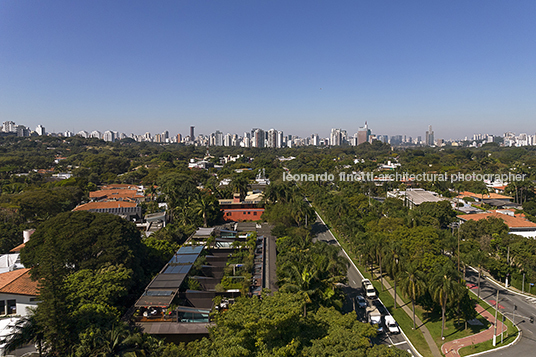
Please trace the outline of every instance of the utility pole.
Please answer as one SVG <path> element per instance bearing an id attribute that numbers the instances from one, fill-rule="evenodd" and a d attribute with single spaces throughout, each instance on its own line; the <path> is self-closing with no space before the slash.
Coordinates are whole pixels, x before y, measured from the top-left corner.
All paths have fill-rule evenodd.
<path id="1" fill-rule="evenodd" d="M 495 307 L 495 320 L 494 331 L 493 340 L 493 344 L 494 348 L 496 346 L 497 328 L 497 321 L 498 307 L 499 295 L 499 291 L 497 288 L 497 295 Z"/>
<path id="2" fill-rule="evenodd" d="M 501 333 L 501 345 L 503 342 L 503 333 L 504 327 L 505 317 L 503 314 L 502 318 Z"/>
<path id="3" fill-rule="evenodd" d="M 457 229 L 458 228 L 457 232 L 458 244 L 457 248 L 458 252 L 457 251 L 458 257 L 458 274 L 460 271 L 460 224 L 458 223 Z"/>
<path id="4" fill-rule="evenodd" d="M 479 265 L 478 276 L 478 288 L 477 295 L 479 299 L 480 297 L 480 288 L 481 272 L 481 268 Z"/>
<path id="5" fill-rule="evenodd" d="M 525 273 L 523 273 L 522 289 L 522 293 L 524 293 L 524 285 L 525 277 Z"/>

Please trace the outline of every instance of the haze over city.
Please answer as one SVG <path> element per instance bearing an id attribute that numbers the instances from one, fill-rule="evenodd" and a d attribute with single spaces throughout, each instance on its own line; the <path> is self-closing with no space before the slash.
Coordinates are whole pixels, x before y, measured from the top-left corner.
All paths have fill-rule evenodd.
<path id="1" fill-rule="evenodd" d="M 134 2 L 2 1 L 0 8 L 0 122 L 13 121 L 33 128 L 42 123 L 50 132 L 108 130 L 130 133 L 161 132 L 165 130 L 186 135 L 190 125 L 195 125 L 197 133 L 209 134 L 217 130 L 241 134 L 252 128 L 273 128 L 304 137 L 316 132 L 327 138 L 332 128 L 345 128 L 353 135 L 367 120 L 376 134 L 422 136 L 428 125 L 433 125 L 437 138 L 461 138 L 480 132 L 501 135 L 506 131 L 535 133 L 536 55 L 533 26 L 536 3 L 529 1 L 503 2 L 493 1 L 479 2 L 451 1 L 443 3 L 338 1 L 334 2 L 306 1 L 189 1 L 148 3 Z"/>

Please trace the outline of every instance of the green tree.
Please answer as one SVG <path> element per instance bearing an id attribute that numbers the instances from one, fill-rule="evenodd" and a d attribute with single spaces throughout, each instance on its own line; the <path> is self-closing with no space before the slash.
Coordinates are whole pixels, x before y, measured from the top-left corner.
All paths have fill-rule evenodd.
<path id="1" fill-rule="evenodd" d="M 445 315 L 448 302 L 449 302 L 449 298 L 452 298 L 456 290 L 456 272 L 451 265 L 443 265 L 434 270 L 431 281 L 430 290 L 433 299 L 441 306 L 442 312 L 442 323 L 441 338 L 443 338 L 444 334 Z"/>
<path id="2" fill-rule="evenodd" d="M 418 297 L 422 295 L 425 290 L 425 286 L 424 279 L 417 265 L 412 263 L 404 262 L 402 271 L 399 275 L 400 286 L 403 293 L 404 294 L 409 297 L 412 303 L 413 319 L 413 329 L 417 328 L 416 327 L 415 318 L 415 302 Z"/>
<path id="3" fill-rule="evenodd" d="M 134 225 L 114 215 L 99 213 L 81 212 L 64 212 L 40 225 L 21 253 L 21 259 L 24 265 L 31 268 L 32 279 L 40 279 L 40 296 L 43 301 L 39 305 L 35 314 L 37 322 L 43 329 L 44 336 L 52 355 L 65 355 L 78 337 L 77 321 L 81 321 L 81 316 L 89 317 L 88 323 L 92 323 L 95 315 L 101 316 L 106 320 L 113 316 L 115 307 L 94 303 L 101 297 L 97 296 L 90 297 L 91 293 L 101 293 L 107 291 L 110 274 L 115 278 L 120 274 L 122 283 L 134 288 L 144 285 L 143 257 L 145 252 L 139 234 Z M 103 282 L 103 288 L 92 285 L 90 273 L 83 270 L 97 270 L 107 268 L 92 278 Z M 126 270 L 132 271 L 132 280 L 125 277 Z M 114 287 L 111 294 L 115 299 L 117 291 Z M 67 289 L 66 282 L 70 283 L 75 288 Z M 71 311 L 74 304 L 81 307 L 77 310 Z M 121 299 L 121 304 L 128 304 L 129 300 Z M 124 268 L 110 268 L 121 264 Z M 69 275 L 79 273 L 69 280 Z M 77 316 L 77 311 L 83 315 Z M 83 287 L 82 291 L 77 290 Z"/>

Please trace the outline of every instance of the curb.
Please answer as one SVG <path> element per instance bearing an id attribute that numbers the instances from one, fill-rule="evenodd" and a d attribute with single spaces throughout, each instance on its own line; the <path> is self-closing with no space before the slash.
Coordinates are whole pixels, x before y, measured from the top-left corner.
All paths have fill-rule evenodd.
<path id="1" fill-rule="evenodd" d="M 362 274 L 353 261 L 346 252 L 344 248 L 340 245 L 337 239 L 333 234 L 330 229 L 325 223 L 321 217 L 315 209 L 315 212 L 317 216 L 326 227 L 327 227 L 329 232 L 333 237 L 337 243 L 337 244 L 350 262 L 358 272 L 362 279 L 364 278 Z M 406 335 L 401 327 L 399 326 L 401 333 L 404 337 L 408 344 L 417 355 L 419 357 L 423 357 L 420 353 L 414 346 L 410 340 Z M 379 299 L 381 303 L 385 306 L 381 300 Z"/>
<path id="2" fill-rule="evenodd" d="M 515 340 L 507 345 L 491 349 L 477 353 L 465 356 L 468 357 L 473 357 L 483 355 L 487 353 L 498 351 L 512 346 L 518 342 L 521 337 L 522 333 L 522 332 L 519 328 L 518 331 L 518 335 Z"/>
<path id="3" fill-rule="evenodd" d="M 466 356 L 467 357 L 471 357 L 478 356 L 504 349 L 512 346 L 518 342 L 521 337 L 522 333 L 522 330 L 515 324 L 513 322 L 509 317 L 504 314 L 501 313 L 505 318 L 511 322 L 514 327 L 518 330 L 518 333 L 516 339 L 507 345 L 489 349 L 485 351 L 480 352 Z M 482 300 L 485 302 L 489 305 L 495 309 L 495 307 L 487 302 L 488 301 Z M 469 290 L 469 291 L 478 297 L 476 293 L 470 289 Z M 474 268 L 470 266 L 470 268 L 474 270 Z"/>

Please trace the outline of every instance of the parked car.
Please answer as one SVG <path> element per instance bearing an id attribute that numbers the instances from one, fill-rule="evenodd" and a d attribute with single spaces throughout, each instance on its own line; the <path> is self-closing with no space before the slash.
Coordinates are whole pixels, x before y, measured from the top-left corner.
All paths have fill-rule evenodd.
<path id="1" fill-rule="evenodd" d="M 368 306 L 366 300 L 363 296 L 359 295 L 356 298 L 356 304 L 359 308 L 363 309 L 367 307 Z"/>
<path id="2" fill-rule="evenodd" d="M 390 315 L 386 315 L 385 318 L 385 325 L 390 334 L 396 334 L 400 333 L 400 330 L 394 318 Z"/>
<path id="3" fill-rule="evenodd" d="M 369 279 L 363 279 L 362 282 L 362 286 L 367 298 L 371 299 L 375 299 L 377 297 L 375 289 L 373 285 L 370 281 Z"/>

